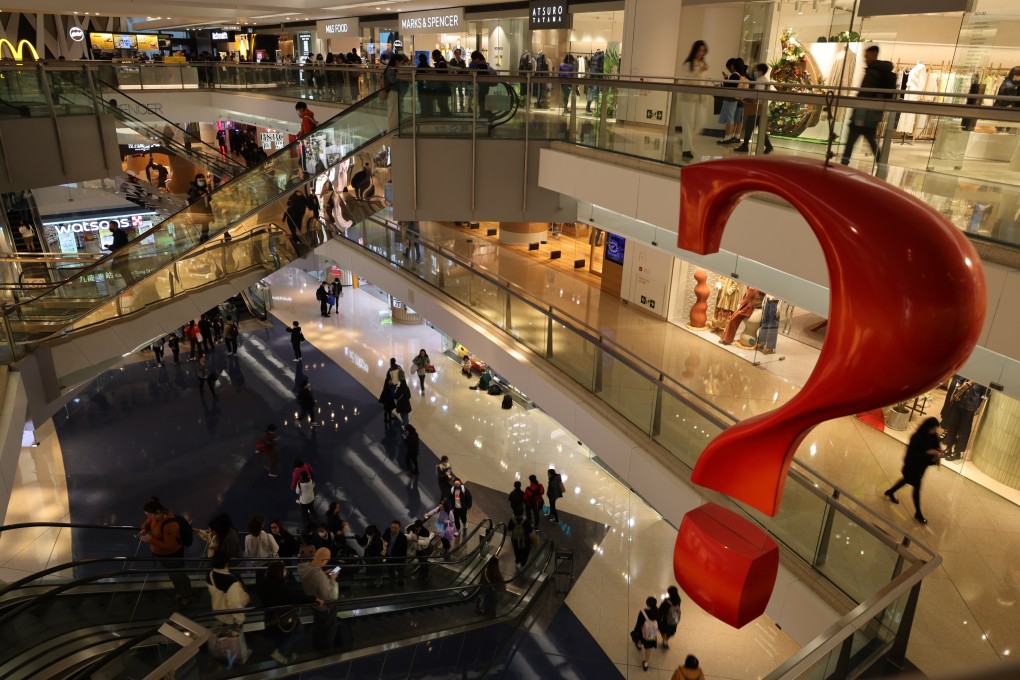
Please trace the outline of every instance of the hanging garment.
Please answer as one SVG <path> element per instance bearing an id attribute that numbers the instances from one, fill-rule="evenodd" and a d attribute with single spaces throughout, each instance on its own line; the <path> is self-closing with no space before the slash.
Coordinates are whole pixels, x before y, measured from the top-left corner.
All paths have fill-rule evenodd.
<path id="1" fill-rule="evenodd" d="M 727 277 L 721 277 L 721 286 L 717 300 L 716 308 L 732 312 L 738 308 L 743 293 L 741 284 Z"/>
<path id="2" fill-rule="evenodd" d="M 917 94 L 910 94 L 910 92 L 919 92 L 923 91 L 927 78 L 928 68 L 923 62 L 918 62 L 907 74 L 906 90 L 908 94 L 904 95 L 904 99 L 910 101 L 918 101 L 921 97 Z M 900 114 L 896 127 L 896 131 L 906 134 L 913 135 L 918 123 L 916 114 L 904 112 Z"/>

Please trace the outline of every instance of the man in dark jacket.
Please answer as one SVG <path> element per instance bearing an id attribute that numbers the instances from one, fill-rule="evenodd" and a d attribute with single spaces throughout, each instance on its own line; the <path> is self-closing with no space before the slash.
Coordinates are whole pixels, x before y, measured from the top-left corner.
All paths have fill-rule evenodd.
<path id="1" fill-rule="evenodd" d="M 514 481 L 514 488 L 508 495 L 508 500 L 510 504 L 513 516 L 525 515 L 524 493 L 522 489 L 522 485 L 520 481 Z"/>
<path id="2" fill-rule="evenodd" d="M 320 316 L 325 317 L 330 317 L 328 299 L 329 294 L 326 288 L 324 281 L 316 291 L 316 298 L 319 302 L 320 306 Z"/>
<path id="3" fill-rule="evenodd" d="M 841 161 L 843 165 L 848 165 L 854 147 L 859 137 L 863 136 L 871 148 L 876 160 L 880 152 L 876 139 L 877 128 L 883 117 L 883 111 L 875 109 L 854 109 L 852 116 L 847 139 Z M 866 71 L 860 87 L 864 89 L 881 89 L 896 90 L 897 81 L 892 62 L 878 60 L 879 46 L 873 45 L 866 49 L 865 54 Z M 892 93 L 887 94 L 875 92 L 858 92 L 858 98 L 892 98 Z"/>
<path id="4" fill-rule="evenodd" d="M 403 567 L 407 564 L 408 546 L 408 541 L 398 520 L 393 520 L 389 528 L 383 533 L 382 538 L 386 546 L 385 551 L 386 561 L 389 566 L 390 577 L 398 580 L 398 582 L 403 582 Z"/>

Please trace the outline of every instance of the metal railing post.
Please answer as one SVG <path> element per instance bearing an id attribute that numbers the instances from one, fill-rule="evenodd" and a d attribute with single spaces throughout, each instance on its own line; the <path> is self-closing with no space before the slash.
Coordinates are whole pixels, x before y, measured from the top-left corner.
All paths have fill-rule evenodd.
<path id="1" fill-rule="evenodd" d="M 887 662 L 902 670 L 906 661 L 905 657 L 922 583 L 918 582 L 910 589 L 906 604 L 900 618 L 900 622 L 892 646 L 887 655 Z"/>
<path id="2" fill-rule="evenodd" d="M 815 568 L 823 566 L 827 560 L 827 553 L 836 511 L 835 505 L 830 504 L 826 504 L 825 515 L 819 537 L 815 555 L 812 564 Z M 831 497 L 835 500 L 839 500 L 840 496 L 840 489 L 835 489 Z"/>
<path id="3" fill-rule="evenodd" d="M 845 638 L 840 647 L 840 651 L 836 666 L 832 674 L 828 676 L 829 680 L 845 680 L 848 676 L 850 669 L 850 662 L 852 650 L 852 646 L 854 641 L 854 636 L 850 636 Z"/>
<path id="4" fill-rule="evenodd" d="M 471 139 L 471 216 L 473 220 L 475 216 L 477 175 L 476 171 L 476 156 L 478 111 L 480 107 L 484 106 L 484 101 L 479 101 L 478 92 L 478 82 L 477 78 L 478 70 L 476 69 L 472 75 L 473 81 L 473 88 L 472 97 L 473 103 Z"/>
<path id="5" fill-rule="evenodd" d="M 528 166 L 530 126 L 530 100 L 531 72 L 526 73 L 525 88 L 523 92 L 523 96 L 525 100 L 524 149 L 523 195 L 522 200 L 522 213 L 527 210 Z"/>

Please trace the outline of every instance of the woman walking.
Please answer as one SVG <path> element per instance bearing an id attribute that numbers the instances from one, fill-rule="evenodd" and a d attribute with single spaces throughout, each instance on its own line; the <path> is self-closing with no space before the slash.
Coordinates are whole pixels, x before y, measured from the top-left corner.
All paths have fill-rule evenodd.
<path id="1" fill-rule="evenodd" d="M 410 401 L 411 393 L 408 385 L 405 379 L 401 378 L 399 384 L 394 392 L 394 397 L 396 405 L 396 410 L 404 427 L 409 426 L 409 414 L 412 409 Z"/>
<path id="2" fill-rule="evenodd" d="M 638 651 L 643 651 L 643 670 L 647 672 L 649 668 L 649 661 L 651 650 L 657 647 L 659 613 L 655 596 L 650 596 L 646 599 L 645 608 L 639 612 L 634 628 L 631 633 L 631 637 Z"/>
<path id="3" fill-rule="evenodd" d="M 667 590 L 667 595 L 662 601 L 659 607 L 659 631 L 662 638 L 662 645 L 664 650 L 669 650 L 669 640 L 676 635 L 677 628 L 681 617 L 681 600 L 677 586 L 670 586 Z"/>
<path id="4" fill-rule="evenodd" d="M 914 488 L 912 496 L 915 508 L 914 518 L 923 525 L 928 523 L 921 510 L 920 497 L 921 482 L 927 467 L 939 464 L 941 456 L 939 441 L 939 435 L 941 430 L 939 420 L 929 416 L 912 436 L 908 445 L 900 480 L 883 493 L 893 504 L 899 504 L 899 500 L 895 496 L 895 492 L 905 485 L 910 485 Z"/>
<path id="5" fill-rule="evenodd" d="M 300 479 L 295 490 L 298 496 L 297 501 L 301 508 L 302 514 L 305 521 L 306 527 L 314 526 L 316 515 L 314 508 L 315 493 L 314 492 L 314 484 L 307 471 L 302 471 Z"/>
<path id="6" fill-rule="evenodd" d="M 427 370 L 431 362 L 426 350 L 422 348 L 417 356 L 411 361 L 414 367 L 420 383 L 420 391 L 423 396 L 425 390 L 424 383 Z"/>

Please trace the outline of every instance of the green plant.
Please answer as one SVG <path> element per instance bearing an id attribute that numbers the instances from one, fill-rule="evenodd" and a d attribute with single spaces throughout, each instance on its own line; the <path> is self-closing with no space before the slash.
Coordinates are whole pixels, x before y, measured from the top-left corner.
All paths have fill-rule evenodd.
<path id="1" fill-rule="evenodd" d="M 828 42 L 843 43 L 861 42 L 862 38 L 860 33 L 853 31 L 843 31 L 828 38 Z M 826 42 L 820 39 L 819 42 Z"/>

